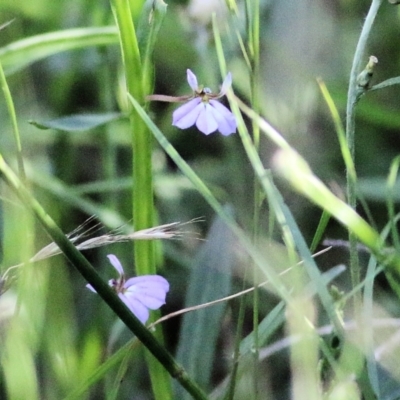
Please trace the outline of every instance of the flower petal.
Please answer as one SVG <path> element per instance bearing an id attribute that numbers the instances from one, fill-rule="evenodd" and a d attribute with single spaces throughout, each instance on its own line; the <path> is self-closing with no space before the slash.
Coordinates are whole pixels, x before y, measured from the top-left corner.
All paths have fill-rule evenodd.
<path id="1" fill-rule="evenodd" d="M 169 290 L 169 284 L 167 280 L 163 277 L 159 275 L 143 275 L 139 276 L 130 278 L 126 281 L 124 285 L 125 289 L 127 289 L 131 286 L 134 285 L 138 285 L 143 286 L 147 284 L 150 286 L 154 285 L 162 287 L 167 293 Z"/>
<path id="2" fill-rule="evenodd" d="M 122 266 L 120 262 L 116 256 L 112 254 L 107 255 L 107 256 L 110 262 L 113 266 L 118 272 L 120 276 L 122 276 L 124 275 L 124 271 Z"/>
<path id="3" fill-rule="evenodd" d="M 87 284 L 86 287 L 87 288 L 92 291 L 92 292 L 97 293 L 96 291 L 91 284 Z"/>
<path id="4" fill-rule="evenodd" d="M 218 129 L 223 135 L 227 136 L 235 132 L 237 128 L 237 123 L 235 118 L 231 111 L 230 111 L 222 104 L 215 100 L 210 100 L 209 103 L 214 117 L 218 124 Z"/>
<path id="5" fill-rule="evenodd" d="M 221 97 L 225 95 L 227 91 L 230 87 L 232 83 L 232 76 L 230 72 L 229 72 L 225 78 L 222 85 L 220 92 L 217 98 Z"/>
<path id="6" fill-rule="evenodd" d="M 176 126 L 181 129 L 185 129 L 190 127 L 190 126 L 194 125 L 199 115 L 199 114 L 203 107 L 201 99 L 198 97 L 191 100 L 174 111 L 173 116 L 173 120 L 172 125 Z"/>
<path id="7" fill-rule="evenodd" d="M 202 132 L 207 135 L 208 135 L 217 130 L 218 128 L 218 124 L 211 109 L 212 108 L 209 103 L 205 103 L 205 106 L 201 111 L 197 119 L 196 124 L 197 128 Z"/>
<path id="8" fill-rule="evenodd" d="M 118 295 L 120 298 L 132 312 L 144 325 L 147 320 L 148 320 L 149 316 L 149 309 L 138 300 L 132 297 L 129 297 L 124 294 L 121 293 Z"/>
<path id="9" fill-rule="evenodd" d="M 189 69 L 187 69 L 187 79 L 188 83 L 193 90 L 194 91 L 196 92 L 198 88 L 198 83 L 196 75 Z"/>
<path id="10" fill-rule="evenodd" d="M 125 290 L 124 294 L 127 298 L 139 301 L 146 307 L 154 310 L 162 306 L 165 302 L 166 294 L 169 290 L 169 282 L 164 278 L 157 275 L 146 275 L 138 277 L 131 278 L 124 284 Z"/>

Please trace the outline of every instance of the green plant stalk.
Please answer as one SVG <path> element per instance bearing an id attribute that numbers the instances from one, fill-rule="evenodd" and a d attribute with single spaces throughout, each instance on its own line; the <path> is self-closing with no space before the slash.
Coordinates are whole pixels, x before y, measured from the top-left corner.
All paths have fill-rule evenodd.
<path id="1" fill-rule="evenodd" d="M 377 268 L 377 263 L 375 257 L 371 256 L 368 265 L 365 281 L 363 312 L 363 325 L 364 329 L 362 331 L 363 349 L 366 356 L 368 372 L 370 384 L 373 388 L 378 398 L 381 398 L 379 380 L 377 361 L 374 356 L 374 332 L 373 328 L 374 306 L 374 285 Z"/>
<path id="2" fill-rule="evenodd" d="M 235 391 L 239 363 L 240 351 L 240 345 L 243 329 L 246 304 L 244 296 L 240 299 L 239 312 L 237 318 L 237 322 L 233 355 L 232 362 L 233 367 L 230 376 L 229 384 L 223 400 L 233 400 Z M 226 76 L 227 68 L 220 34 L 216 20 L 216 15 L 213 13 L 213 29 L 214 39 L 222 76 Z M 255 329 L 254 338 L 254 360 L 253 367 L 258 366 L 258 289 L 253 291 L 253 329 Z M 259 214 L 259 209 L 261 201 L 261 193 L 256 177 L 254 183 L 254 202 L 253 225 L 253 242 L 256 242 Z M 252 31 L 249 27 L 249 41 L 248 46 L 249 52 L 251 55 L 252 41 Z M 253 267 L 253 281 L 255 286 L 257 281 L 257 270 Z M 257 124 L 254 140 L 259 142 L 259 130 Z M 247 270 L 245 270 L 243 278 L 243 285 L 242 290 L 245 290 Z M 254 378 L 254 393 L 256 393 L 257 387 L 256 382 L 256 378 Z M 254 79 L 251 78 L 253 95 L 254 95 Z M 252 65 L 248 59 L 250 73 L 252 69 Z M 240 43 L 244 43 L 239 32 Z M 254 372 L 254 377 L 258 376 Z"/>
<path id="3" fill-rule="evenodd" d="M 396 85 L 400 84 L 400 77 L 394 77 L 389 79 L 388 79 L 380 83 L 375 85 L 368 89 L 368 92 L 378 90 L 395 85 Z"/>
<path id="4" fill-rule="evenodd" d="M 349 178 L 353 180 L 355 185 L 357 179 L 355 167 L 354 162 L 354 151 L 352 155 L 346 139 L 346 134 L 343 126 L 341 121 L 339 113 L 329 92 L 325 84 L 321 79 L 316 79 L 319 86 L 324 99 L 328 107 L 331 114 L 332 119 L 334 123 L 343 160 L 344 161 Z"/>
<path id="5" fill-rule="evenodd" d="M 324 210 L 323 210 L 316 230 L 311 244 L 310 247 L 310 252 L 313 253 L 315 252 L 317 247 L 320 243 L 322 239 L 330 219 L 330 215 Z"/>
<path id="6" fill-rule="evenodd" d="M 153 182 L 152 175 L 151 154 L 152 148 L 151 137 L 142 121 L 133 108 L 128 106 L 130 113 L 130 124 L 132 137 L 133 159 L 133 190 L 132 194 L 133 202 L 133 213 L 135 229 L 138 230 L 150 227 L 153 223 Z M 142 67 L 139 49 L 128 0 L 112 0 L 112 8 L 119 28 L 121 45 L 121 49 L 125 73 L 127 92 L 141 104 L 143 104 L 144 95 L 142 84 Z M 154 251 L 152 242 L 143 246 L 135 247 L 135 261 L 137 271 L 141 274 L 150 274 L 156 272 L 154 260 Z"/>
<path id="7" fill-rule="evenodd" d="M 144 229 L 152 226 L 154 222 L 154 210 L 152 164 L 151 160 L 153 139 L 146 126 L 128 101 L 127 104 L 130 111 L 130 124 L 132 139 L 133 161 L 133 190 L 132 194 L 134 226 L 136 230 Z M 112 9 L 119 29 L 121 51 L 124 66 L 127 92 L 142 105 L 144 101 L 144 86 L 142 62 L 130 7 L 129 0 L 111 0 Z M 172 389 L 171 382 L 164 370 L 151 357 L 147 357 L 154 396 L 158 400 L 168 400 L 172 398 Z M 139 275 L 156 273 L 154 241 L 144 241 L 135 245 L 134 250 L 136 272 Z M 158 339 L 162 341 L 162 330 L 157 330 Z"/>
<path id="8" fill-rule="evenodd" d="M 259 87 L 260 83 L 259 76 L 260 58 L 259 29 L 260 25 L 259 20 L 259 0 L 246 0 L 247 13 L 248 37 L 248 44 L 251 67 L 250 73 L 251 93 L 251 103 L 253 110 L 258 114 L 260 110 Z M 259 396 L 257 377 L 257 373 L 259 364 L 259 345 L 258 330 L 259 320 L 258 316 L 259 310 L 259 293 L 257 289 L 253 291 L 253 332 L 254 338 L 253 361 L 253 398 L 256 400 Z M 259 224 L 260 212 L 263 196 L 258 178 L 255 174 L 254 179 L 254 198 L 253 221 L 253 240 L 256 244 L 259 234 Z M 260 141 L 260 127 L 252 120 L 252 128 L 254 147 L 259 153 Z M 258 269 L 253 267 L 253 282 L 255 286 L 258 281 Z M 242 305 L 244 308 L 244 299 Z"/>
<path id="9" fill-rule="evenodd" d="M 18 126 L 14 104 L 12 97 L 6 78 L 1 62 L 0 63 L 0 85 L 3 91 L 9 114 L 13 130 L 14 137 L 16 145 L 18 167 L 20 176 L 24 182 L 26 178 L 22 153 L 22 148 Z"/>
<path id="10" fill-rule="evenodd" d="M 374 21 L 382 1 L 383 0 L 373 0 L 364 23 L 356 49 L 350 74 L 346 112 L 346 137 L 347 143 L 351 157 L 354 164 L 355 154 L 355 107 L 359 91 L 357 81 L 357 77 L 361 69 L 366 46 L 372 27 Z M 353 287 L 357 286 L 360 281 L 360 270 L 357 247 L 357 238 L 353 232 L 349 230 L 350 258 L 350 268 L 352 283 Z M 346 169 L 347 191 L 347 202 L 354 210 L 356 207 L 357 200 L 356 195 L 356 183 L 353 178 L 351 169 Z M 361 298 L 358 293 L 354 298 L 354 304 L 356 316 L 360 306 Z"/>
<path id="11" fill-rule="evenodd" d="M 348 177 L 353 180 L 354 187 L 357 187 L 357 177 L 354 162 L 354 160 L 351 155 L 347 143 L 345 131 L 342 125 L 339 113 L 324 83 L 321 79 L 317 79 L 320 89 L 327 104 L 329 108 L 333 121 L 335 125 L 335 129 L 337 134 L 343 159 L 345 163 L 346 169 L 348 172 Z M 358 199 L 360 202 L 368 219 L 373 225 L 376 228 L 375 224 L 373 222 L 373 218 L 367 203 L 361 194 L 358 191 Z"/>
<path id="12" fill-rule="evenodd" d="M 358 73 L 361 71 L 362 64 L 366 46 L 372 27 L 374 21 L 382 1 L 383 0 L 373 0 L 364 23 L 356 49 L 350 74 L 346 112 L 346 136 L 350 153 L 354 161 L 355 141 L 355 107 L 358 95 L 357 80 Z"/>
<path id="13" fill-rule="evenodd" d="M 324 82 L 318 78 L 317 81 L 324 99 L 330 111 L 332 119 L 334 123 L 343 159 L 346 167 L 346 171 L 348 171 L 348 176 L 352 178 L 355 183 L 357 181 L 356 173 L 353 159 L 347 144 L 345 131 L 341 121 L 339 113 L 329 92 Z M 330 219 L 330 215 L 324 209 L 309 251 L 314 252 L 324 233 Z"/>
<path id="14" fill-rule="evenodd" d="M 400 253 L 400 240 L 396 224 L 395 206 L 393 197 L 393 193 L 396 182 L 398 176 L 398 172 L 400 163 L 400 155 L 394 158 L 391 164 L 390 171 L 387 180 L 387 190 L 388 194 L 387 199 L 387 205 L 389 221 L 391 228 L 392 238 L 394 246 L 396 251 Z"/>
<path id="15" fill-rule="evenodd" d="M 129 0 L 129 7 L 130 5 L 132 19 L 136 20 L 136 17 L 139 16 L 143 9 L 143 8 L 145 1 L 146 0 Z"/>
<path id="16" fill-rule="evenodd" d="M 174 359 L 164 347 L 138 319 L 132 313 L 103 279 L 98 274 L 91 264 L 87 260 L 75 247 L 41 206 L 25 187 L 20 180 L 6 163 L 1 154 L 0 157 L 0 170 L 2 177 L 10 187 L 17 195 L 25 206 L 35 215 L 46 231 L 72 264 L 93 287 L 100 296 L 110 307 L 116 314 L 137 337 L 172 376 L 177 379 L 188 392 L 196 399 L 207 399 L 207 397 L 197 385 L 190 378 L 184 370 Z"/>
<path id="17" fill-rule="evenodd" d="M 143 87 L 146 93 L 150 93 L 153 88 L 154 73 L 153 62 L 153 53 L 159 33 L 167 11 L 167 4 L 162 0 L 147 0 L 144 5 L 139 23 L 137 28 L 138 34 L 138 42 L 142 63 L 142 67 Z"/>
<path id="18" fill-rule="evenodd" d="M 241 355 L 240 350 L 241 339 L 243 334 L 243 329 L 245 313 L 245 308 L 242 298 L 239 305 L 238 322 L 236 328 L 235 339 L 233 355 L 233 365 L 232 370 L 230 374 L 229 381 L 223 400 L 233 400 L 235 392 L 237 376 L 238 376 L 239 364 L 239 359 Z M 244 281 L 242 289 L 245 287 Z"/>

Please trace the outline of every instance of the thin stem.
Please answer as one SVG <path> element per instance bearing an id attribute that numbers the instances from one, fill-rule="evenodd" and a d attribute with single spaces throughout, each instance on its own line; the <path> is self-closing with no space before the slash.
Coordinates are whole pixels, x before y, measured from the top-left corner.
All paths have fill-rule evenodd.
<path id="1" fill-rule="evenodd" d="M 5 75 L 5 74 L 2 66 L 0 62 L 0 84 L 2 88 L 10 117 L 14 135 L 17 151 L 17 157 L 19 173 L 22 180 L 24 181 L 26 180 L 26 176 L 25 172 L 23 159 L 22 154 L 22 148 L 18 126 L 17 121 L 15 109 L 12 97 Z"/>
<path id="2" fill-rule="evenodd" d="M 233 400 L 235 393 L 236 384 L 239 367 L 240 349 L 244 324 L 245 312 L 246 305 L 244 297 L 241 297 L 239 304 L 239 309 L 237 317 L 236 330 L 234 342 L 234 348 L 232 360 L 232 369 L 230 374 L 228 386 L 224 396 L 224 400 Z M 216 16 L 214 13 L 213 18 L 213 27 L 215 44 L 221 71 L 224 76 L 227 73 L 225 60 L 222 43 L 217 23 L 216 22 Z M 247 269 L 245 269 L 243 277 L 242 290 L 245 288 L 247 277 Z M 255 300 L 258 301 L 257 295 L 254 295 Z M 243 43 L 239 33 L 238 33 L 241 43 Z M 257 309 L 258 305 L 254 308 Z M 249 69 L 250 67 L 250 61 L 249 63 Z"/>
<path id="3" fill-rule="evenodd" d="M 346 113 L 346 137 L 347 143 L 351 157 L 354 163 L 355 155 L 355 107 L 357 100 L 358 87 L 357 82 L 357 77 L 361 69 L 366 46 L 372 27 L 374 21 L 382 1 L 383 0 L 373 0 L 365 21 L 356 49 L 351 70 L 349 84 Z M 350 254 L 350 267 L 352 283 L 353 287 L 357 286 L 360 281 L 360 269 L 357 248 L 357 239 L 354 233 L 349 232 Z M 357 201 L 356 194 L 356 184 L 351 169 L 346 169 L 347 190 L 348 204 L 355 209 Z M 358 311 L 361 298 L 358 293 L 354 299 L 355 312 Z"/>
<path id="4" fill-rule="evenodd" d="M 244 317 L 245 308 L 244 299 L 244 295 L 240 301 L 238 317 L 238 320 L 236 328 L 235 340 L 233 358 L 233 367 L 230 376 L 228 388 L 224 396 L 224 400 L 230 400 L 234 399 L 235 390 L 236 386 L 236 382 L 238 371 L 239 366 L 240 350 L 241 338 L 243 333 Z M 245 283 L 243 280 L 243 288 L 245 287 Z M 256 292 L 257 291 L 255 286 L 254 288 Z"/>
<path id="5" fill-rule="evenodd" d="M 260 110 L 259 93 L 259 75 L 260 57 L 259 34 L 259 0 L 246 1 L 248 12 L 248 35 L 249 41 L 248 45 L 251 63 L 250 79 L 251 85 L 251 102 L 253 110 L 258 114 Z M 259 312 L 259 295 L 258 290 L 254 290 L 253 295 L 253 335 L 254 339 L 253 358 L 253 398 L 256 399 L 259 397 L 258 388 L 257 375 L 259 360 L 259 347 L 258 328 L 259 320 L 258 316 Z M 255 174 L 254 181 L 254 199 L 253 222 L 253 241 L 257 244 L 259 233 L 259 228 L 260 210 L 263 196 L 258 178 Z M 252 129 L 254 145 L 257 152 L 259 152 L 260 142 L 260 129 L 258 124 L 252 120 Z M 254 263 L 253 268 L 253 284 L 256 286 L 258 279 L 258 271 Z"/>

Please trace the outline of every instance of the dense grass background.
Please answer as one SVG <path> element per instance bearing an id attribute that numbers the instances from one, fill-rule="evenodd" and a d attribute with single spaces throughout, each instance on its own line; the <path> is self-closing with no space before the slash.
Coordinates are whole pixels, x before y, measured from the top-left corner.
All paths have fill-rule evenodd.
<path id="1" fill-rule="evenodd" d="M 338 139 L 341 122 L 345 128 L 350 70 L 358 61 L 357 75 L 366 67 L 370 54 L 379 58 L 369 87 L 400 75 L 400 8 L 381 0 L 189 1 L 148 1 L 34 0 L 27 2 L 0 0 L 0 24 L 14 20 L 0 32 L 0 62 L 4 71 L 0 101 L 1 204 L 0 215 L 1 274 L 0 319 L 0 399 L 183 399 L 192 397 L 216 399 L 400 399 L 399 348 L 398 344 L 400 251 L 397 227 L 400 188 L 397 178 L 400 126 L 398 77 L 391 86 L 363 93 L 354 110 L 355 133 L 347 127 L 345 145 L 353 148 L 357 176 L 353 182 Z M 97 281 L 84 262 L 68 245 L 46 216 L 50 216 L 66 235 L 94 215 L 101 224 L 91 237 L 118 229 L 122 233 L 167 223 L 196 220 L 180 227 L 179 238 L 160 241 L 128 241 L 82 251 L 105 282 L 116 275 L 105 255 L 117 254 L 128 276 L 158 272 L 167 278 L 171 287 L 166 304 L 154 318 L 228 296 L 267 280 L 269 284 L 249 293 L 203 309 L 176 316 L 156 326 L 155 336 L 186 370 L 176 382 L 146 348 L 156 354 L 170 373 L 178 367 L 160 350 L 110 296 L 106 302 L 86 289 L 86 279 Z M 233 91 L 244 106 L 231 94 L 223 101 L 238 116 L 239 132 L 226 138 L 216 132 L 206 137 L 194 127 L 183 131 L 171 125 L 175 103 L 144 103 L 144 95 L 155 93 L 175 96 L 191 93 L 185 77 L 189 67 L 203 84 L 217 93 L 227 70 L 233 74 Z M 372 29 L 366 33 L 367 47 L 357 59 L 356 47 L 372 2 L 379 10 Z M 59 255 L 31 264 L 27 260 L 54 240 L 68 256 Z M 326 100 L 330 94 L 342 121 L 334 118 Z M 329 94 L 323 95 L 316 79 L 324 81 Z M 313 260 L 310 255 L 329 246 L 333 247 Z M 350 208 L 352 191 L 356 194 L 356 213 Z M 97 290 L 107 298 L 107 287 Z M 28 193 L 20 188 L 18 179 L 27 187 Z M 9 266 L 26 263 L 7 272 Z"/>

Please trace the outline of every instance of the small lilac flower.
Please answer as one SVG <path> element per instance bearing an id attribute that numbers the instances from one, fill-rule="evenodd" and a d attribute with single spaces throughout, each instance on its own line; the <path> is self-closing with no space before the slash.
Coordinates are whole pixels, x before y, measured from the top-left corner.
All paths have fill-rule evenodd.
<path id="1" fill-rule="evenodd" d="M 223 105 L 215 100 L 224 96 L 231 85 L 232 81 L 231 72 L 226 76 L 220 91 L 218 94 L 213 94 L 211 90 L 198 85 L 197 78 L 191 70 L 187 68 L 187 81 L 193 91 L 193 95 L 176 97 L 160 95 L 155 95 L 147 96 L 147 100 L 171 101 L 169 102 L 182 101 L 189 101 L 174 111 L 173 116 L 173 121 L 172 125 L 176 126 L 181 129 L 185 129 L 195 124 L 200 131 L 207 135 L 212 133 L 217 130 L 226 136 L 230 135 L 236 131 L 237 125 L 234 115 Z"/>
<path id="2" fill-rule="evenodd" d="M 117 271 L 120 276 L 116 279 L 111 279 L 108 283 L 116 292 L 120 298 L 125 304 L 140 321 L 145 324 L 149 317 L 149 309 L 155 310 L 161 307 L 165 302 L 166 294 L 169 290 L 169 284 L 166 279 L 158 275 L 146 275 L 135 277 L 125 280 L 124 270 L 120 262 L 116 256 L 111 254 L 106 257 L 108 257 L 110 262 Z M 85 286 L 92 291 L 96 292 L 89 283 Z"/>

